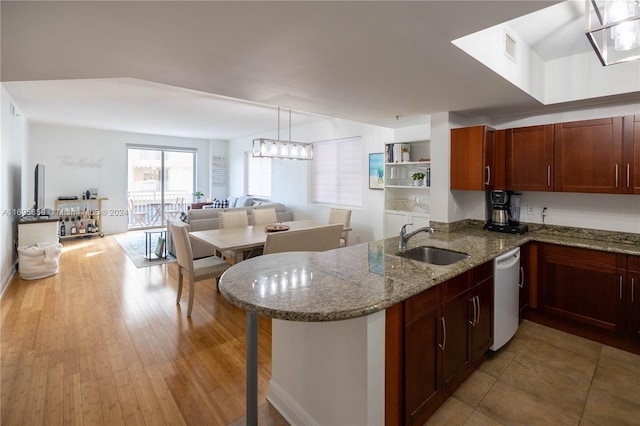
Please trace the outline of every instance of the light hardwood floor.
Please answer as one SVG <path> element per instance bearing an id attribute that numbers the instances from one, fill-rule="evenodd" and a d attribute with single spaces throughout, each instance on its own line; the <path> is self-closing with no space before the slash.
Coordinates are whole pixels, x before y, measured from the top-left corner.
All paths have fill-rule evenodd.
<path id="1" fill-rule="evenodd" d="M 183 292 L 181 305 L 175 305 L 177 270 L 175 263 L 137 269 L 112 237 L 65 241 L 58 274 L 42 280 L 24 281 L 16 274 L 1 302 L 1 425 L 34 425 L 83 424 L 87 425 L 148 424 L 227 425 L 245 415 L 245 313 L 231 305 L 215 290 L 213 280 L 198 282 L 192 318 L 186 318 L 188 288 Z M 260 317 L 259 325 L 259 401 L 264 403 L 271 373 L 271 321 Z"/>

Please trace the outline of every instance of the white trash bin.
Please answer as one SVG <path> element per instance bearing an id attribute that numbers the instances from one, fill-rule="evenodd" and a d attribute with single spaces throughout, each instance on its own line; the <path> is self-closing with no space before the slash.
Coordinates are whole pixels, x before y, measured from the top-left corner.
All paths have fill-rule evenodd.
<path id="1" fill-rule="evenodd" d="M 18 247 L 19 265 L 19 272 L 22 279 L 29 280 L 39 279 L 51 276 L 58 273 L 59 265 L 59 256 L 61 252 L 62 245 L 58 243 L 38 243 L 34 245 Z"/>

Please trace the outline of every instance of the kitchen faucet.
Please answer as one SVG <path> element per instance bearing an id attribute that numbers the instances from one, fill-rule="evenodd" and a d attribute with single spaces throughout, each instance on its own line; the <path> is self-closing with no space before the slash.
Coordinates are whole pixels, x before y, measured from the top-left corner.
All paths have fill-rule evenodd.
<path id="1" fill-rule="evenodd" d="M 406 246 L 409 239 L 418 233 L 423 232 L 434 233 L 435 235 L 435 230 L 430 226 L 419 228 L 408 234 L 406 232 L 406 227 L 414 224 L 408 223 L 403 225 L 400 229 L 400 237 L 399 250 L 402 251 L 406 249 Z"/>

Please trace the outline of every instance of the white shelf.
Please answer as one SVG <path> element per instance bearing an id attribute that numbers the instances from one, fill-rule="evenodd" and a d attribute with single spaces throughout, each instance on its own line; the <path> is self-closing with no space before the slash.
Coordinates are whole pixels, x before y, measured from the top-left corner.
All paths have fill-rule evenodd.
<path id="1" fill-rule="evenodd" d="M 429 186 L 421 186 L 401 185 L 385 185 L 386 188 L 393 188 L 412 189 L 422 189 L 422 190 L 432 188 Z"/>
<path id="2" fill-rule="evenodd" d="M 430 165 L 431 161 L 412 161 L 408 162 L 400 162 L 386 163 L 384 164 L 390 166 L 405 165 Z"/>

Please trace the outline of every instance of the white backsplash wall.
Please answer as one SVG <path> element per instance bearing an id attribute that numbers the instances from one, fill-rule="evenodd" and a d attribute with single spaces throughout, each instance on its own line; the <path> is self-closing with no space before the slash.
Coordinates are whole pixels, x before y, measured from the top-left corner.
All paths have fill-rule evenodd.
<path id="1" fill-rule="evenodd" d="M 589 194 L 585 193 L 570 193 L 522 192 L 521 221 L 533 223 L 542 223 L 542 217 L 541 212 L 543 207 L 547 207 L 547 215 L 545 219 L 546 224 L 635 233 L 640 233 L 640 195 Z M 534 214 L 529 213 L 528 206 L 533 206 Z"/>

